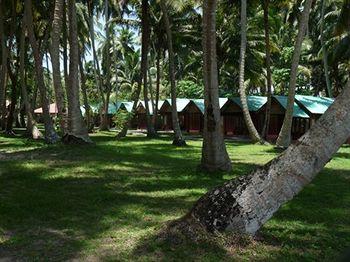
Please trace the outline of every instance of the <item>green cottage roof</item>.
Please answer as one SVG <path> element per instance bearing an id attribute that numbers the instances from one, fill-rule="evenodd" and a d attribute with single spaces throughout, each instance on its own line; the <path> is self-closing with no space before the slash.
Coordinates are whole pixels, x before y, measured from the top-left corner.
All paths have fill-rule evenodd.
<path id="1" fill-rule="evenodd" d="M 205 108 L 204 99 L 194 99 L 192 100 L 194 103 L 203 114 L 204 114 Z"/>
<path id="2" fill-rule="evenodd" d="M 247 96 L 247 100 L 249 111 L 254 112 L 259 111 L 267 102 L 267 97 L 257 96 Z M 234 97 L 232 98 L 231 98 L 234 102 L 242 108 L 242 106 L 241 101 L 239 97 Z"/>
<path id="3" fill-rule="evenodd" d="M 299 106 L 296 102 L 294 102 L 293 115 L 293 117 L 305 118 L 309 118 L 308 114 L 305 113 Z M 288 98 L 287 96 L 273 96 L 280 104 L 285 110 L 287 108 L 287 104 Z"/>
<path id="4" fill-rule="evenodd" d="M 296 99 L 309 113 L 314 114 L 324 114 L 325 112 L 334 101 L 334 99 L 322 97 L 307 96 L 301 95 L 296 95 Z"/>

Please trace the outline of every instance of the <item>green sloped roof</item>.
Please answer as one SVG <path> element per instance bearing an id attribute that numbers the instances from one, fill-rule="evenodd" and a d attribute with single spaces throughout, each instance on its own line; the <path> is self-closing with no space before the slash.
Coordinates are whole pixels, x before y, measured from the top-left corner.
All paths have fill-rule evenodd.
<path id="1" fill-rule="evenodd" d="M 205 108 L 204 99 L 194 99 L 190 101 L 193 101 L 194 103 L 203 114 L 204 114 Z"/>
<path id="2" fill-rule="evenodd" d="M 308 114 L 305 113 L 299 106 L 296 102 L 294 102 L 293 115 L 293 117 L 308 118 L 309 118 Z M 273 96 L 280 104 L 285 110 L 287 108 L 287 104 L 288 98 L 287 96 Z"/>
<path id="3" fill-rule="evenodd" d="M 265 105 L 267 101 L 267 97 L 257 96 L 247 96 L 247 100 L 249 111 L 255 112 L 259 110 Z M 232 98 L 231 98 L 234 102 L 242 108 L 240 97 L 234 97 Z"/>
<path id="4" fill-rule="evenodd" d="M 321 114 L 325 113 L 325 112 L 334 101 L 334 99 L 322 97 L 307 96 L 301 95 L 296 95 L 296 100 L 301 104 L 312 114 Z"/>

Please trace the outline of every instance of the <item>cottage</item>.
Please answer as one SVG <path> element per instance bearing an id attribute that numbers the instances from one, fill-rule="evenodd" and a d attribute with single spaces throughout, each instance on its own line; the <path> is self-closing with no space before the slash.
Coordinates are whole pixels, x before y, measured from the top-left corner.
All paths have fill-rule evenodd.
<path id="1" fill-rule="evenodd" d="M 135 121 L 138 123 L 137 128 L 143 130 L 147 128 L 146 110 L 145 103 L 144 101 L 140 101 L 136 109 Z M 153 105 L 152 101 L 150 101 L 148 102 L 150 114 L 152 117 L 153 113 L 153 109 L 155 105 Z M 161 127 L 161 121 L 159 115 L 157 115 L 157 122 L 155 126 L 156 129 L 160 129 Z M 158 100 L 158 112 L 160 109 L 163 105 L 164 101 L 160 100 L 159 102 Z"/>
<path id="2" fill-rule="evenodd" d="M 161 121 L 161 125 L 160 129 L 165 130 L 171 130 L 173 129 L 172 124 L 172 106 L 171 99 L 166 99 L 162 104 L 159 110 L 160 117 Z M 176 103 L 179 120 L 180 128 L 184 130 L 185 124 L 183 109 L 190 103 L 190 99 L 182 98 L 177 98 L 177 103 Z"/>
<path id="3" fill-rule="evenodd" d="M 287 105 L 288 97 L 284 96 L 273 96 L 271 103 L 271 110 L 270 123 L 267 136 L 267 140 L 276 140 L 279 134 L 282 127 L 285 115 Z M 294 103 L 293 115 L 292 130 L 291 129 L 292 135 L 292 139 L 297 139 L 305 133 L 309 129 L 310 125 L 310 119 L 308 115 L 301 109 L 297 103 Z M 265 107 L 264 110 L 265 112 Z"/>
<path id="4" fill-rule="evenodd" d="M 194 100 L 190 100 L 190 101 L 183 110 L 184 118 L 184 130 L 190 133 L 199 133 L 203 130 L 204 120 L 204 107 L 205 109 L 204 103 L 204 99 L 192 99 Z"/>

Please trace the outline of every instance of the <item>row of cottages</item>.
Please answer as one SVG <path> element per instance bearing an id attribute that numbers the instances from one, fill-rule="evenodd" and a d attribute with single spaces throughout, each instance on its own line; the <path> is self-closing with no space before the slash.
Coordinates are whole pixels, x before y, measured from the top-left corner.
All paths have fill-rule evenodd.
<path id="1" fill-rule="evenodd" d="M 327 98 L 297 95 L 295 101 L 294 105 L 292 129 L 292 138 L 297 139 L 303 135 L 310 127 L 328 108 L 333 103 L 333 99 Z M 219 98 L 222 121 L 223 131 L 226 136 L 248 136 L 248 130 L 244 120 L 240 98 L 236 97 L 232 98 Z M 192 99 L 180 98 L 176 100 L 180 126 L 183 131 L 190 133 L 199 133 L 203 131 L 204 117 L 204 99 Z M 273 96 L 271 103 L 271 117 L 267 136 L 268 140 L 276 140 L 283 124 L 285 114 L 287 105 L 287 96 Z M 260 96 L 247 96 L 248 106 L 253 122 L 258 131 L 261 132 L 263 127 L 267 102 L 267 98 Z M 172 117 L 171 113 L 172 107 L 171 100 L 159 101 L 157 120 L 157 130 L 172 130 Z M 139 102 L 136 112 L 137 129 L 146 129 L 146 112 L 144 102 Z M 151 103 L 150 110 L 153 115 Z"/>

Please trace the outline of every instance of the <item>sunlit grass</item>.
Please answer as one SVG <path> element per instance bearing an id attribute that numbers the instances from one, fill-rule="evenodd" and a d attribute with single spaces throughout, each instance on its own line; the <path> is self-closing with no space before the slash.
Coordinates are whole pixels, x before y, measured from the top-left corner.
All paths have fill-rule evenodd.
<path id="1" fill-rule="evenodd" d="M 49 146 L 21 138 L 10 138 L 0 137 L 0 152 L 7 157 L 0 162 L 0 257 L 35 260 L 43 258 L 58 260 L 74 259 L 137 260 L 200 260 L 207 261 L 230 260 L 335 260 L 350 244 L 350 147 L 345 145 L 314 181 L 299 195 L 280 210 L 261 230 L 261 240 L 233 252 L 220 246 L 209 246 L 205 244 L 182 244 L 175 248 L 152 240 L 161 226 L 167 221 L 180 217 L 185 214 L 202 194 L 227 180 L 250 172 L 255 166 L 264 164 L 277 155 L 272 146 L 264 146 L 228 141 L 227 147 L 233 163 L 234 172 L 227 174 L 206 174 L 196 170 L 201 156 L 201 141 L 188 141 L 189 146 L 185 148 L 175 148 L 168 137 L 152 140 L 142 137 L 130 137 L 116 142 L 113 133 L 93 134 L 95 145 L 70 147 L 62 145 Z"/>

